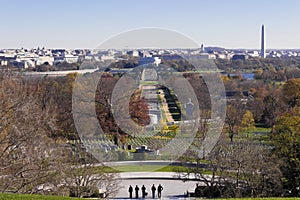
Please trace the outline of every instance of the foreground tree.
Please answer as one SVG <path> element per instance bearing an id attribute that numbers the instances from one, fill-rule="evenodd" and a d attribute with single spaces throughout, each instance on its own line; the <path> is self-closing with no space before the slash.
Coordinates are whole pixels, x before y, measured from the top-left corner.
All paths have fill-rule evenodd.
<path id="1" fill-rule="evenodd" d="M 29 193 L 68 195 L 70 189 L 77 186 L 81 186 L 88 187 L 92 186 L 104 189 L 106 196 L 112 195 L 113 192 L 118 189 L 116 182 L 115 175 L 108 173 L 101 168 L 96 171 L 90 166 L 90 160 L 85 159 L 86 153 L 78 157 L 69 155 L 74 155 L 73 149 L 61 135 L 56 133 L 61 131 L 60 126 L 61 124 L 57 123 L 58 117 L 55 109 L 56 106 L 52 98 L 48 96 L 47 92 L 52 91 L 45 88 L 48 84 L 42 84 L 38 81 L 33 79 L 27 80 L 12 74 L 0 72 L 0 192 Z M 62 186 L 67 189 L 66 193 L 61 192 Z"/>
<path id="2" fill-rule="evenodd" d="M 281 169 L 284 176 L 283 183 L 286 189 L 290 191 L 289 194 L 293 196 L 300 196 L 300 153 L 300 108 L 294 108 L 294 109 L 280 117 L 278 119 L 273 129 L 271 137 L 271 141 L 273 146 L 274 146 L 274 150 L 273 150 L 282 161 Z"/>
<path id="3" fill-rule="evenodd" d="M 51 138 L 47 137 L 47 132 L 54 131 L 53 118 L 49 116 L 47 110 L 42 110 L 36 95 L 39 91 L 38 87 L 24 82 L 21 78 L 10 74 L 1 74 L 0 83 L 0 180 L 0 191 L 6 191 L 28 193 L 33 193 L 37 191 L 37 186 L 47 182 L 52 174 L 48 172 L 55 169 L 54 161 L 55 157 L 50 157 L 55 154 L 57 148 L 55 142 Z"/>
<path id="4" fill-rule="evenodd" d="M 75 197 L 93 197 L 110 198 L 115 196 L 119 188 L 118 174 L 109 172 L 109 169 L 100 162 L 98 162 L 89 154 L 79 146 L 73 146 L 73 152 L 71 156 L 65 157 L 64 161 L 62 165 L 60 177 L 62 181 L 60 183 L 57 188 L 57 190 L 67 189 L 70 196 Z"/>
<path id="5" fill-rule="evenodd" d="M 189 154 L 189 158 L 196 161 L 194 166 L 187 167 L 186 172 L 182 173 L 179 173 L 179 177 L 187 182 L 189 178 L 195 178 L 201 186 L 197 189 L 198 197 L 260 197 L 275 196 L 279 196 L 282 191 L 281 182 L 281 174 L 278 162 L 270 155 L 270 150 L 263 145 L 252 142 L 228 142 L 223 135 L 218 144 L 206 159 L 206 163 L 202 163 L 196 154 L 192 159 L 193 154 Z"/>

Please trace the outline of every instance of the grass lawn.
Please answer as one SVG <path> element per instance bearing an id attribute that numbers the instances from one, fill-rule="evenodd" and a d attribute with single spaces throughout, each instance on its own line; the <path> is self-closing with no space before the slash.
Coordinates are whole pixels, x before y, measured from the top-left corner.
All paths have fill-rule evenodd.
<path id="1" fill-rule="evenodd" d="M 156 81 L 140 81 L 140 85 L 156 85 L 159 83 Z"/>
<path id="2" fill-rule="evenodd" d="M 183 171 L 184 169 L 184 167 L 178 166 L 168 166 L 150 165 L 125 165 L 123 166 L 115 166 L 114 169 L 118 170 L 121 172 L 149 172 L 153 171 L 158 172 L 172 172 Z"/>
<path id="3" fill-rule="evenodd" d="M 27 195 L 21 194 L 12 194 L 0 193 L 0 200 L 80 200 L 80 199 L 82 200 L 82 198 L 75 198 L 56 196 L 51 196 L 35 195 L 31 195 L 25 194 Z M 300 200 L 300 198 L 233 198 L 227 199 L 221 198 L 217 200 L 221 200 L 260 200 Z"/>
<path id="4" fill-rule="evenodd" d="M 228 199 L 223 198 L 217 199 L 220 200 L 228 200 L 226 199 L 235 200 L 300 200 L 300 198 L 278 198 L 273 197 L 269 198 L 226 198 Z"/>
<path id="5" fill-rule="evenodd" d="M 238 134 L 237 139 L 242 140 L 246 140 L 246 141 L 250 139 L 253 141 L 261 142 L 266 141 L 267 141 L 269 137 L 269 133 L 271 132 L 271 128 L 268 128 L 256 127 L 252 129 L 247 131 L 242 131 Z"/>
<path id="6" fill-rule="evenodd" d="M 14 194 L 0 193 L 0 200 L 45 200 L 43 199 L 50 200 L 78 200 L 81 198 L 74 198 L 58 196 L 35 195 L 23 194 Z"/>
<path id="7" fill-rule="evenodd" d="M 180 166 L 168 166 L 150 165 L 127 165 L 122 166 L 115 166 L 114 169 L 120 172 L 184 172 L 186 171 L 186 167 Z M 204 171 L 204 174 L 212 174 L 212 172 L 210 171 Z M 162 168 L 159 168 L 160 167 Z"/>

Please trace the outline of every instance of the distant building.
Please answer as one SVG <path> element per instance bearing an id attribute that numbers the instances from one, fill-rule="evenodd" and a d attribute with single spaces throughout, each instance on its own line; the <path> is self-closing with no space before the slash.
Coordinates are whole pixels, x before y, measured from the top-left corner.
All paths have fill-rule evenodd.
<path id="1" fill-rule="evenodd" d="M 14 54 L 2 54 L 1 56 L 0 54 L 0 59 L 1 63 L 0 64 L 3 66 L 5 66 L 9 64 L 9 63 L 13 63 L 15 61 L 16 57 Z"/>
<path id="2" fill-rule="evenodd" d="M 79 58 L 80 57 L 70 54 L 63 53 L 63 54 L 60 55 L 59 53 L 59 55 L 54 57 L 54 63 L 57 64 L 65 62 L 68 63 L 77 63 Z"/>
<path id="3" fill-rule="evenodd" d="M 131 50 L 133 51 L 129 51 L 128 50 L 127 55 L 134 57 L 139 57 L 139 51 L 135 50 Z"/>
<path id="4" fill-rule="evenodd" d="M 247 54 L 251 57 L 259 57 L 260 55 L 258 51 L 248 51 Z"/>
<path id="5" fill-rule="evenodd" d="M 268 56 L 268 57 L 275 58 L 279 58 L 283 55 L 279 52 L 275 51 L 271 51 Z"/>
<path id="6" fill-rule="evenodd" d="M 36 65 L 42 65 L 44 64 L 49 65 L 53 65 L 54 63 L 54 57 L 50 56 L 42 56 L 38 57 L 38 58 L 36 62 Z"/>
<path id="7" fill-rule="evenodd" d="M 8 65 L 8 61 L 6 60 L 1 60 L 0 58 L 0 66 L 7 66 Z"/>
<path id="8" fill-rule="evenodd" d="M 161 63 L 161 59 L 158 57 L 141 57 L 139 60 L 138 65 L 141 65 L 139 66 L 149 64 L 153 64 L 157 65 Z"/>
<path id="9" fill-rule="evenodd" d="M 31 60 L 26 60 L 28 61 L 24 61 L 24 67 L 25 69 L 31 67 L 31 68 L 35 68 L 36 64 L 35 62 Z"/>
<path id="10" fill-rule="evenodd" d="M 248 55 L 244 54 L 235 54 L 234 56 L 233 54 L 232 60 L 246 60 L 250 57 Z"/>
<path id="11" fill-rule="evenodd" d="M 210 55 L 207 53 L 199 53 L 199 58 L 202 59 L 210 59 Z"/>
<path id="12" fill-rule="evenodd" d="M 209 59 L 216 59 L 218 57 L 214 54 L 209 54 Z"/>
<path id="13" fill-rule="evenodd" d="M 115 59 L 113 55 L 102 55 L 100 59 L 102 61 L 107 61 L 111 60 L 111 61 Z"/>
<path id="14" fill-rule="evenodd" d="M 225 54 L 218 54 L 215 56 L 219 59 L 228 59 L 228 56 Z"/>
<path id="15" fill-rule="evenodd" d="M 153 56 L 149 53 L 151 52 L 146 51 L 142 51 L 144 52 L 139 52 L 139 56 L 142 57 L 150 57 Z"/>
<path id="16" fill-rule="evenodd" d="M 64 62 L 71 63 L 77 63 L 78 61 L 79 56 L 78 58 L 78 56 L 70 55 L 65 55 L 64 60 L 66 61 Z"/>

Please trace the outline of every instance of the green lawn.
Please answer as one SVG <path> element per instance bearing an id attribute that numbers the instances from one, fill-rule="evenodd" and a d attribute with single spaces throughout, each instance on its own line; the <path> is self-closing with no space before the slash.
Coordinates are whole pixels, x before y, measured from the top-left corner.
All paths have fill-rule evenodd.
<path id="1" fill-rule="evenodd" d="M 81 198 L 74 198 L 58 196 L 50 196 L 38 195 L 20 194 L 12 194 L 0 193 L 0 200 L 78 200 Z"/>
<path id="2" fill-rule="evenodd" d="M 140 85 L 156 85 L 159 83 L 156 81 L 142 81 L 141 80 Z"/>
<path id="3" fill-rule="evenodd" d="M 56 196 L 50 196 L 36 195 L 12 194 L 0 193 L 0 200 L 81 200 L 79 199 L 81 198 L 75 198 Z M 229 200 L 300 200 L 300 198 L 230 198 Z M 217 200 L 227 200 L 229 199 L 222 199 L 221 198 Z"/>
<path id="4" fill-rule="evenodd" d="M 168 166 L 150 165 L 126 165 L 122 166 L 116 166 L 113 168 L 121 172 L 147 172 L 151 171 L 162 172 L 172 172 L 183 171 L 184 169 L 184 167 L 178 166 Z"/>
<path id="5" fill-rule="evenodd" d="M 271 132 L 271 128 L 256 127 L 250 130 L 245 131 L 241 131 L 236 137 L 236 139 L 240 140 L 244 140 L 248 141 L 249 139 L 253 141 L 262 142 L 267 141 L 269 137 L 269 133 Z"/>
<path id="6" fill-rule="evenodd" d="M 227 199 L 234 200 L 300 200 L 300 198 L 232 198 L 224 199 L 226 198 L 221 198 L 217 200 L 229 200 Z"/>

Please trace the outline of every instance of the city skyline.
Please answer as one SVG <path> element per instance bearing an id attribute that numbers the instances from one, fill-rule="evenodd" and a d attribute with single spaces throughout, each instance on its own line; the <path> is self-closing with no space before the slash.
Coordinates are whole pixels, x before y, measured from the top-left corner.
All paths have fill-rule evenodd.
<path id="1" fill-rule="evenodd" d="M 3 29 L 0 34 L 0 48 L 35 48 L 39 47 L 54 48 L 68 48 L 72 49 L 81 48 L 95 48 L 100 44 L 113 36 L 123 32 L 146 27 L 154 27 L 176 31 L 192 39 L 199 45 L 224 47 L 230 49 L 260 49 L 260 28 L 263 23 L 267 28 L 267 49 L 300 49 L 300 28 L 297 24 L 297 20 L 300 16 L 299 10 L 300 2 L 295 0 L 279 1 L 274 2 L 267 0 L 262 2 L 257 0 L 240 2 L 236 0 L 224 1 L 219 0 L 212 2 L 191 0 L 187 1 L 174 1 L 166 0 L 162 2 L 155 0 L 147 4 L 139 1 L 133 0 L 129 2 L 115 0 L 109 1 L 86 1 L 76 0 L 71 2 L 54 0 L 40 2 L 36 0 L 20 1 L 16 0 L 8 1 L 2 0 L 3 9 L 0 15 L 3 20 L 2 25 Z"/>

